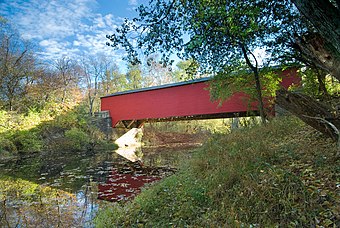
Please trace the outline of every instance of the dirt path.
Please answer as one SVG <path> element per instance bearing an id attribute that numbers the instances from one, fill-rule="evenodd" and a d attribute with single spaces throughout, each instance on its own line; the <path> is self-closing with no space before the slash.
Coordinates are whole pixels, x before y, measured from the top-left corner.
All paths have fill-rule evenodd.
<path id="1" fill-rule="evenodd" d="M 194 134 L 185 133 L 171 132 L 163 132 L 151 130 L 145 130 L 144 133 L 142 141 L 144 142 L 145 146 L 150 147 L 176 147 L 176 148 L 180 147 L 184 149 L 186 149 L 200 146 L 208 137 L 208 136 L 209 135 L 200 133 Z"/>

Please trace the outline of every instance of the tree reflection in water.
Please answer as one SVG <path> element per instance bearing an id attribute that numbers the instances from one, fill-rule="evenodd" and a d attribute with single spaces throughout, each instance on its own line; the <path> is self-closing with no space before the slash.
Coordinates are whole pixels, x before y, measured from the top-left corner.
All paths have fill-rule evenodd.
<path id="1" fill-rule="evenodd" d="M 92 197 L 87 196 L 87 202 L 79 201 L 76 195 L 67 192 L 62 190 L 52 188 L 47 186 L 43 186 L 27 181 L 20 179 L 6 178 L 2 178 L 0 182 L 0 199 L 1 203 L 0 210 L 0 226 L 3 227 L 77 227 L 82 225 L 91 226 L 91 217 L 98 208 L 89 205 L 95 205 Z"/>
<path id="2" fill-rule="evenodd" d="M 30 158 L 20 159 L 0 164 L 0 227 L 93 227 L 92 220 L 99 208 L 110 204 L 114 201 L 132 199 L 146 183 L 151 183 L 175 172 L 175 169 L 168 167 L 174 167 L 172 159 L 177 160 L 179 154 L 188 152 L 169 150 L 167 147 L 166 152 L 158 150 L 148 152 L 145 150 L 143 160 L 148 167 L 142 166 L 140 162 L 129 162 L 118 154 L 105 151 L 94 154 L 81 153 L 50 155 L 38 155 Z"/>

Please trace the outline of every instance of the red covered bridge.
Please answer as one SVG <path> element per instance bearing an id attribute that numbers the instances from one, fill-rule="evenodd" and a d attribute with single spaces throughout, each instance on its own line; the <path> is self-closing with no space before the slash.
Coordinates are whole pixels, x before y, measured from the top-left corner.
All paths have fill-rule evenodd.
<path id="1" fill-rule="evenodd" d="M 121 122 L 128 128 L 141 126 L 144 122 L 151 121 L 164 121 L 173 120 L 196 119 L 206 119 L 219 118 L 236 117 L 258 115 L 258 111 L 257 102 L 249 102 L 249 96 L 241 92 L 233 94 L 228 100 L 224 101 L 220 106 L 218 102 L 211 102 L 209 92 L 206 88 L 208 87 L 210 78 L 203 78 L 195 80 L 164 85 L 116 93 L 101 98 L 101 111 L 108 111 L 112 121 L 112 128 Z M 280 74 L 282 78 L 281 86 L 287 87 L 293 84 L 298 84 L 301 80 L 296 76 L 297 68 L 291 68 L 283 71 Z"/>

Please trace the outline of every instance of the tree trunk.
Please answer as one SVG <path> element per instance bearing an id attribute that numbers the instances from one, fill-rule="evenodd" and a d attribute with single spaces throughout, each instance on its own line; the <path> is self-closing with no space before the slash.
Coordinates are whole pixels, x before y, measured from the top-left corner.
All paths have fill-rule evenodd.
<path id="1" fill-rule="evenodd" d="M 340 12 L 339 8 L 335 7 L 329 0 L 292 0 L 292 1 L 303 15 L 311 22 L 320 33 L 329 43 L 333 45 L 336 50 L 338 56 L 340 53 Z"/>
<path id="2" fill-rule="evenodd" d="M 264 105 L 262 95 L 262 91 L 259 74 L 258 70 L 258 66 L 257 61 L 254 55 L 253 56 L 256 62 L 256 66 L 255 66 L 251 63 L 249 58 L 247 54 L 247 50 L 245 46 L 242 44 L 240 44 L 243 54 L 247 64 L 251 69 L 253 71 L 255 80 L 256 87 L 257 99 L 259 103 L 259 110 L 262 122 L 264 125 L 266 122 L 266 115 L 264 109 Z"/>
<path id="3" fill-rule="evenodd" d="M 9 100 L 9 111 L 13 111 L 13 100 L 11 97 Z"/>
<path id="4" fill-rule="evenodd" d="M 298 117 L 307 124 L 338 142 L 339 142 L 340 119 L 340 115 L 337 111 L 332 109 L 324 104 L 306 95 L 299 93 L 293 93 L 282 88 L 277 91 L 276 103 L 281 107 L 285 109 Z"/>
<path id="5" fill-rule="evenodd" d="M 257 66 L 256 68 L 253 69 L 256 84 L 257 98 L 258 96 L 259 108 L 260 114 L 262 122 L 263 123 L 267 122 L 266 121 L 266 117 L 264 109 L 264 105 L 262 95 L 262 90 L 260 82 L 260 80 Z"/>
<path id="6" fill-rule="evenodd" d="M 92 116 L 93 116 L 94 112 L 93 114 L 94 99 L 89 93 L 88 97 L 89 101 L 89 115 Z"/>
<path id="7" fill-rule="evenodd" d="M 313 34 L 308 34 L 301 37 L 297 36 L 295 38 L 295 44 L 297 48 L 303 55 L 306 62 L 312 62 L 312 64 L 326 71 L 332 75 L 340 81 L 340 55 L 336 54 L 334 47 L 332 51 L 332 46 L 321 36 L 317 33 L 311 33 Z"/>
<path id="8" fill-rule="evenodd" d="M 326 75 L 325 74 L 321 74 L 319 69 L 316 69 L 317 77 L 319 85 L 319 88 L 318 89 L 321 94 L 327 97 L 328 95 L 329 97 L 329 94 L 327 90 L 325 82 L 326 78 Z"/>

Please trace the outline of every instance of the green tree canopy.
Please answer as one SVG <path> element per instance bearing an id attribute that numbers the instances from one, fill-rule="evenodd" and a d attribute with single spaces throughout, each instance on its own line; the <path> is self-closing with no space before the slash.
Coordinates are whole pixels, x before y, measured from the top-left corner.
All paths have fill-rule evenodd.
<path id="1" fill-rule="evenodd" d="M 138 62 L 138 50 L 142 50 L 146 55 L 161 51 L 163 61 L 169 62 L 172 54 L 176 53 L 183 59 L 191 59 L 200 66 L 199 70 L 201 73 L 218 74 L 229 72 L 244 66 L 253 71 L 256 81 L 257 97 L 260 104 L 261 116 L 264 118 L 260 79 L 258 69 L 258 62 L 254 54 L 256 48 L 266 48 L 270 51 L 288 49 L 288 42 L 281 42 L 277 45 L 278 38 L 285 39 L 284 33 L 296 30 L 292 21 L 298 14 L 289 1 L 274 1 L 254 0 L 240 1 L 234 0 L 222 1 L 200 0 L 189 1 L 183 0 L 151 0 L 149 6 L 141 5 L 138 9 L 139 16 L 131 21 L 127 20 L 121 27 L 117 29 L 115 34 L 106 36 L 112 41 L 109 45 L 116 47 L 124 47 L 128 53 L 128 59 L 133 62 Z M 138 36 L 133 41 L 128 38 L 133 34 Z"/>
<path id="2" fill-rule="evenodd" d="M 198 0 L 191 1 L 181 0 L 151 0 L 149 6 L 141 5 L 138 9 L 139 16 L 131 21 L 127 20 L 114 34 L 106 36 L 112 41 L 107 45 L 124 47 L 129 53 L 128 58 L 131 62 L 138 61 L 138 49 L 149 55 L 161 51 L 163 55 L 163 61 L 168 61 L 173 53 L 178 54 L 181 58 L 197 60 L 200 64 L 201 70 L 209 73 L 223 71 L 225 67 L 241 60 L 244 56 L 243 46 L 248 53 L 258 47 L 277 48 L 274 44 L 275 38 L 283 39 L 282 34 L 288 32 L 298 32 L 299 28 L 293 28 L 295 24 L 291 22 L 298 16 L 296 10 L 289 1 L 272 1 L 256 0 L 238 1 L 234 0 L 224 1 Z M 138 34 L 136 39 L 130 40 L 129 36 Z M 285 44 L 281 39 L 276 43 Z"/>
<path id="3" fill-rule="evenodd" d="M 138 64 L 128 64 L 128 70 L 126 74 L 127 82 L 128 80 L 128 86 L 126 86 L 130 89 L 137 89 L 142 87 L 142 75 L 141 66 Z"/>

